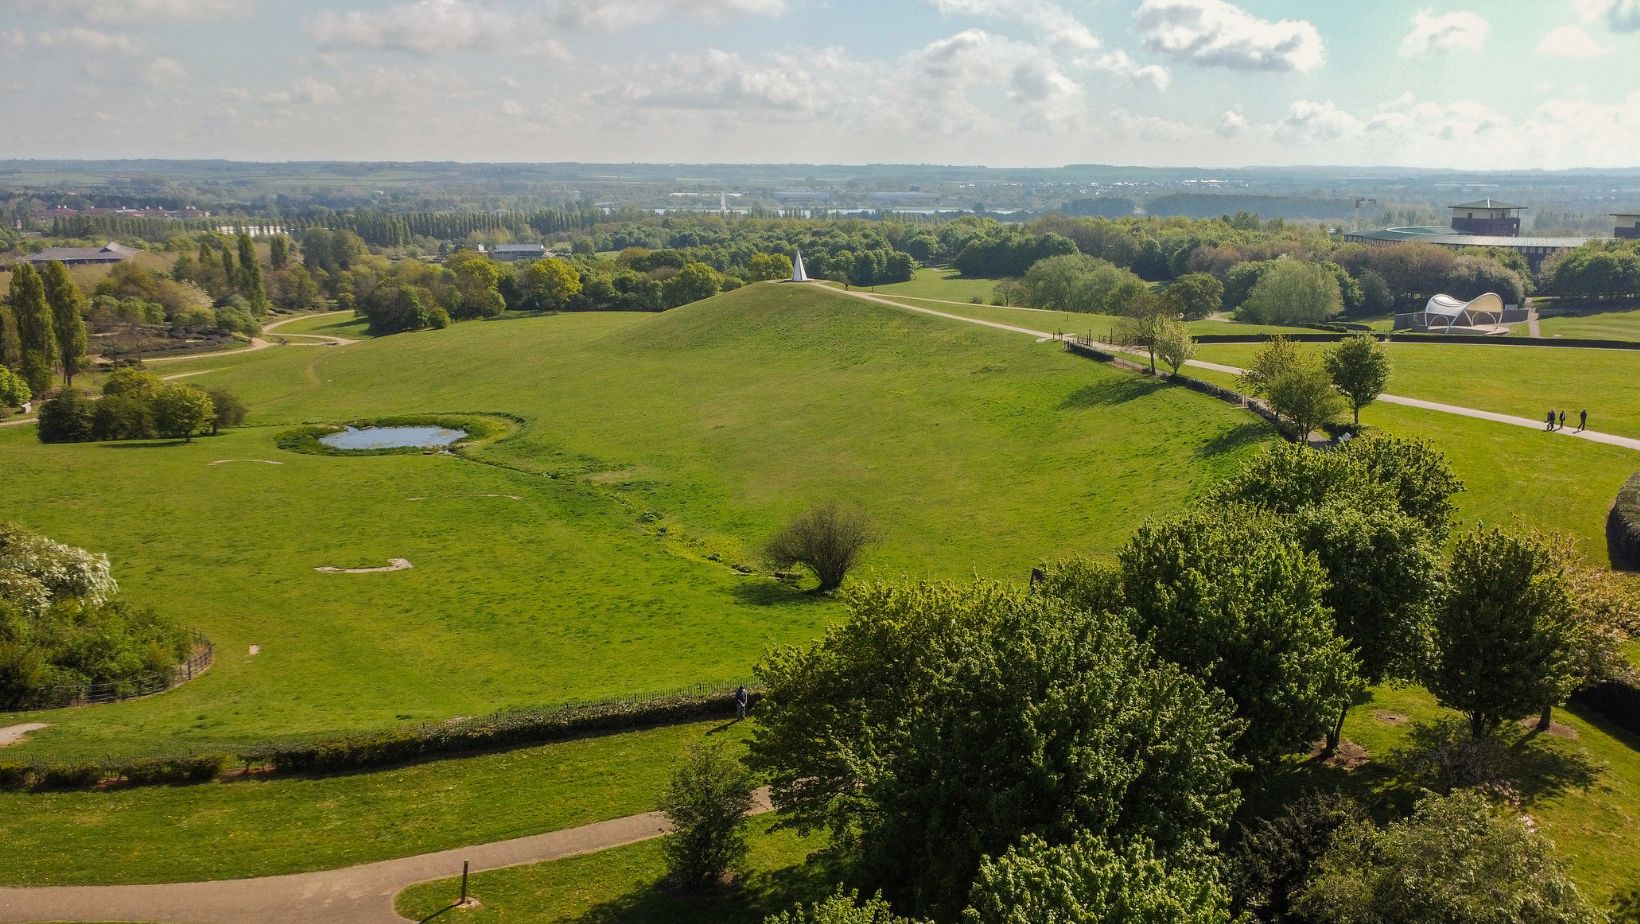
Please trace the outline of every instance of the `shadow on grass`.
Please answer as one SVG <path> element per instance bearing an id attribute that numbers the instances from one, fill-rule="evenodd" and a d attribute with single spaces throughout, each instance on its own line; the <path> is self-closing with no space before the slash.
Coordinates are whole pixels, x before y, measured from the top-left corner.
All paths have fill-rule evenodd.
<path id="1" fill-rule="evenodd" d="M 1445 792 L 1464 787 L 1479 787 L 1511 791 L 1525 804 L 1574 789 L 1587 789 L 1597 782 L 1604 766 L 1577 750 L 1556 744 L 1552 736 L 1509 723 L 1486 739 L 1472 739 L 1462 719 L 1418 724 L 1411 728 L 1406 746 L 1391 754 L 1386 763 L 1400 783 Z"/>
<path id="2" fill-rule="evenodd" d="M 824 851 L 801 865 L 753 873 L 731 887 L 693 894 L 681 894 L 659 881 L 594 907 L 575 920 L 577 924 L 759 924 L 769 916 L 800 902 L 816 901 L 829 894 L 840 875 Z"/>
<path id="3" fill-rule="evenodd" d="M 127 450 L 160 449 L 164 448 L 189 445 L 187 441 L 179 439 L 156 439 L 148 440 L 99 441 L 95 444 L 100 448 Z M 196 437 L 197 440 L 204 437 Z"/>
<path id="4" fill-rule="evenodd" d="M 1153 378 L 1133 376 L 1120 376 L 1086 385 L 1067 395 L 1060 405 L 1060 409 L 1082 409 L 1115 406 L 1145 397 L 1166 386 L 1161 382 Z"/>
<path id="5" fill-rule="evenodd" d="M 805 589 L 797 583 L 758 579 L 754 579 L 736 583 L 731 592 L 739 603 L 755 606 L 772 606 L 821 604 L 831 602 L 834 598 L 828 594 L 820 594 L 811 589 Z"/>
<path id="6" fill-rule="evenodd" d="M 1199 458 L 1211 458 L 1240 450 L 1263 442 L 1276 433 L 1267 423 L 1248 421 L 1241 423 L 1230 429 L 1217 434 L 1197 448 L 1195 455 Z"/>

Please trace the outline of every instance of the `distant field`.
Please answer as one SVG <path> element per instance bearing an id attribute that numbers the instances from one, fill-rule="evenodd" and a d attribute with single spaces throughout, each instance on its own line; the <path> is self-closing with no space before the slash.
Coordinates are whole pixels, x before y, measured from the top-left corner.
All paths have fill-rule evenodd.
<path id="1" fill-rule="evenodd" d="M 1549 408 L 1565 410 L 1574 427 L 1579 410 L 1589 409 L 1592 429 L 1640 438 L 1640 394 L 1635 389 L 1640 380 L 1640 352 L 1562 348 L 1449 344 L 1393 343 L 1386 345 L 1394 365 L 1389 385 L 1391 393 L 1540 420 Z M 1256 344 L 1204 344 L 1197 353 L 1200 359 L 1245 367 L 1259 348 Z"/>
<path id="2" fill-rule="evenodd" d="M 1114 315 L 1037 309 L 1009 306 L 975 305 L 940 303 L 890 295 L 885 297 L 908 306 L 928 309 L 958 316 L 998 322 L 1023 327 L 1078 336 L 1090 335 L 1097 340 L 1107 340 L 1113 337 L 1122 320 Z M 1313 329 L 1203 319 L 1186 323 L 1193 334 L 1258 335 L 1281 333 L 1316 333 Z"/>
<path id="3" fill-rule="evenodd" d="M 368 329 L 367 320 L 346 315 L 324 312 L 313 316 L 288 322 L 276 328 L 270 336 L 276 337 L 292 334 L 310 334 L 327 335 L 351 339 L 361 339 L 373 336 Z M 272 317 L 268 321 L 277 321 L 278 317 Z"/>
<path id="4" fill-rule="evenodd" d="M 1640 341 L 1640 308 L 1631 307 L 1626 309 L 1598 310 L 1581 311 L 1575 314 L 1542 318 L 1540 322 L 1541 334 L 1546 337 L 1587 338 L 1633 341 Z"/>
<path id="5" fill-rule="evenodd" d="M 234 388 L 251 408 L 250 427 L 186 445 L 163 443 L 39 446 L 29 426 L 0 430 L 9 479 L 6 515 L 62 540 L 108 552 L 127 595 L 211 636 L 220 654 L 209 674 L 165 696 L 40 716 L 52 724 L 6 756 L 99 756 L 423 722 L 493 709 L 744 678 L 767 644 L 810 638 L 839 613 L 837 605 L 731 569 L 763 570 L 757 546 L 791 514 L 827 499 L 859 504 L 882 527 L 884 542 L 865 556 L 862 575 L 1021 576 L 1043 559 L 1116 548 L 1146 516 L 1169 510 L 1241 462 L 1271 431 L 1234 409 L 971 326 L 865 304 L 821 289 L 760 285 L 663 315 L 583 314 L 477 322 L 339 347 L 289 346 L 168 363 L 165 373 L 211 370 L 188 381 Z M 414 412 L 507 412 L 527 420 L 517 437 L 477 452 L 486 465 L 447 456 L 319 457 L 280 452 L 272 440 L 288 424 Z M 316 566 L 377 566 L 396 556 L 412 560 L 413 570 L 377 575 L 316 574 Z"/>
<path id="6" fill-rule="evenodd" d="M 861 288 L 884 295 L 899 295 L 967 302 L 976 297 L 988 304 L 992 299 L 995 287 L 1002 280 L 993 278 L 970 278 L 961 276 L 955 269 L 940 267 L 921 267 L 915 271 L 913 279 L 907 282 Z"/>

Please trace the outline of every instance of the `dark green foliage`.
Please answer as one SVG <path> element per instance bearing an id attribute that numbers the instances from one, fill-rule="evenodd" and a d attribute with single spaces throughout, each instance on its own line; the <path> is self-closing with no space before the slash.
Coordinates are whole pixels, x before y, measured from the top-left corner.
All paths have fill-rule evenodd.
<path id="1" fill-rule="evenodd" d="M 1475 790 L 1464 790 L 1448 796 L 1427 796 L 1410 817 L 1380 829 L 1367 822 L 1352 823 L 1338 831 L 1295 904 L 1300 914 L 1321 924 L 1594 924 L 1604 919 L 1579 892 L 1548 840 L 1526 827 L 1518 816 L 1500 812 Z"/>
<path id="2" fill-rule="evenodd" d="M 214 435 L 223 429 L 241 426 L 247 417 L 247 409 L 236 395 L 225 388 L 218 387 L 210 390 L 208 394 L 213 406 L 214 412 L 211 424 L 211 431 Z"/>
<path id="3" fill-rule="evenodd" d="M 42 280 L 31 264 L 22 263 L 14 267 L 11 274 L 8 302 L 16 326 L 20 357 L 20 373 L 35 394 L 44 394 L 51 386 L 53 368 L 58 358 L 53 319 Z"/>
<path id="4" fill-rule="evenodd" d="M 753 806 L 754 778 L 722 742 L 696 744 L 682 759 L 658 805 L 674 828 L 661 846 L 672 882 L 686 889 L 697 890 L 720 884 L 726 874 L 734 872 L 745 859 L 748 848 L 745 832 L 746 816 Z"/>
<path id="5" fill-rule="evenodd" d="M 766 917 L 764 924 L 926 924 L 917 920 L 901 917 L 893 913 L 891 906 L 878 895 L 862 902 L 857 892 L 839 892 L 829 897 L 806 906 L 800 906 Z"/>
<path id="6" fill-rule="evenodd" d="M 133 607 L 120 600 L 96 603 L 71 599 L 59 600 L 42 613 L 32 614 L 0 598 L 0 708 L 12 709 L 58 705 L 70 700 L 88 684 L 113 684 L 117 696 L 126 687 L 134 693 L 140 680 L 170 670 L 188 657 L 190 646 L 188 634 L 150 609 Z"/>
<path id="7" fill-rule="evenodd" d="M 875 534 L 863 513 L 827 503 L 796 518 L 769 540 L 764 551 L 765 558 L 778 569 L 801 564 L 811 569 L 819 580 L 817 591 L 828 592 L 839 587 L 865 547 L 875 541 Z"/>
<path id="8" fill-rule="evenodd" d="M 230 763 L 228 755 L 216 753 L 145 758 L 124 762 L 47 765 L 21 764 L 0 764 L 0 790 L 61 789 L 81 789 L 113 784 L 138 785 L 161 785 L 203 783 L 216 779 Z"/>
<path id="9" fill-rule="evenodd" d="M 270 243 L 270 265 L 272 269 L 277 270 L 285 268 L 289 260 L 289 239 L 282 234 L 273 236 Z"/>
<path id="10" fill-rule="evenodd" d="M 364 298 L 360 305 L 363 315 L 369 322 L 370 332 L 377 334 L 384 334 L 417 330 L 431 326 L 432 314 L 424 299 L 422 290 L 409 285 L 379 287 Z"/>
<path id="11" fill-rule="evenodd" d="M 964 245 L 954 258 L 953 265 L 966 277 L 1014 277 L 1023 275 L 1033 264 L 1048 257 L 1076 253 L 1077 245 L 1069 239 L 1054 233 L 1036 233 L 1019 226 L 998 226 L 990 234 L 972 239 Z"/>
<path id="12" fill-rule="evenodd" d="M 1291 905 L 1309 877 L 1312 867 L 1328 850 L 1336 833 L 1344 826 L 1366 820 L 1365 812 L 1349 797 L 1328 793 L 1309 794 L 1285 806 L 1275 818 L 1259 819 L 1241 828 L 1227 865 L 1227 877 L 1236 913 L 1248 913 L 1261 922 L 1301 922 L 1306 919 L 1291 912 Z"/>
<path id="13" fill-rule="evenodd" d="M 1475 738 L 1489 733 L 1503 722 L 1561 703 L 1578 683 L 1577 646 L 1578 625 L 1565 576 L 1543 541 L 1483 527 L 1458 537 L 1447 576 L 1447 593 L 1435 616 L 1435 661 L 1425 682 L 1441 703 L 1466 715 Z"/>
<path id="14" fill-rule="evenodd" d="M 1084 836 L 1068 844 L 1052 846 L 1034 835 L 1028 835 L 1001 857 L 984 861 L 974 882 L 969 907 L 962 915 L 963 924 L 1037 924 L 1041 922 L 1122 922 L 1126 924 L 1230 924 L 1229 899 L 1212 862 L 1166 862 L 1142 839 L 1114 846 L 1100 837 Z"/>
<path id="15" fill-rule="evenodd" d="M 70 389 L 61 392 L 40 406 L 37 429 L 39 441 L 46 443 L 80 442 L 94 439 L 95 427 L 96 403 L 77 391 Z"/>
<path id="16" fill-rule="evenodd" d="M 853 847 L 861 878 L 905 907 L 948 917 L 961 909 L 983 856 L 999 856 L 1028 832 L 1061 844 L 1088 833 L 1150 838 L 1164 855 L 1203 846 L 1224 827 L 1239 798 L 1230 782 L 1239 765 L 1228 752 L 1237 731 L 1224 698 L 1171 665 L 1156 662 L 1119 615 L 1073 610 L 1047 598 L 999 585 L 868 585 L 847 593 L 851 617 L 813 645 L 774 650 L 758 667 L 766 689 L 749 762 L 770 780 L 783 823 L 804 830 L 827 828 Z"/>
<path id="17" fill-rule="evenodd" d="M 1281 522 L 1245 507 L 1195 511 L 1167 524 L 1146 523 L 1120 553 L 1125 603 L 1134 611 L 1134 628 L 1159 654 L 1231 697 L 1246 728 L 1235 744 L 1237 755 L 1256 765 L 1266 765 L 1301 748 L 1322 733 L 1348 703 L 1358 686 L 1357 665 L 1323 601 L 1327 578 L 1318 561 L 1289 536 Z"/>
<path id="18" fill-rule="evenodd" d="M 64 373 L 65 384 L 72 385 L 73 375 L 82 369 L 85 363 L 88 338 L 83 316 L 89 308 L 88 301 L 68 275 L 66 267 L 60 262 L 51 261 L 41 275 L 50 307 L 57 354 L 56 361 Z"/>
<path id="19" fill-rule="evenodd" d="M 106 396 L 96 404 L 91 438 L 97 440 L 125 440 L 154 438 L 157 433 L 150 401 L 138 396 L 116 394 Z"/>
<path id="20" fill-rule="evenodd" d="M 1225 289 L 1223 284 L 1209 273 L 1189 273 L 1178 278 L 1166 287 L 1162 296 L 1184 320 L 1199 320 L 1221 309 Z"/>
<path id="21" fill-rule="evenodd" d="M 1629 570 L 1640 570 L 1640 472 L 1627 479 L 1618 494 L 1610 515 L 1611 522 L 1608 531 L 1614 564 Z"/>

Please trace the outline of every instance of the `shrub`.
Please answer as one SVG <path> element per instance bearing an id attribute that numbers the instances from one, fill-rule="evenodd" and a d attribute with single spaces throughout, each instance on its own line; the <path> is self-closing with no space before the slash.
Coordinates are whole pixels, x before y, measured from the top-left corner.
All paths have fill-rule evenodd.
<path id="1" fill-rule="evenodd" d="M 840 586 L 862 550 L 876 539 L 867 518 L 858 511 L 846 510 L 835 504 L 826 504 L 794 519 L 787 527 L 770 539 L 765 548 L 765 556 L 773 566 L 782 569 L 798 563 L 809 567 L 819 580 L 818 592 L 830 591 Z"/>
<path id="2" fill-rule="evenodd" d="M 93 438 L 95 411 L 95 404 L 79 392 L 72 390 L 65 390 L 44 403 L 39 410 L 37 430 L 39 440 L 44 443 L 63 443 L 89 441 Z"/>
<path id="3" fill-rule="evenodd" d="M 1610 514 L 1608 529 L 1610 556 L 1614 564 L 1627 570 L 1640 570 L 1640 471 L 1628 478 L 1620 490 Z"/>
<path id="4" fill-rule="evenodd" d="M 752 807 L 754 784 L 752 776 L 722 742 L 694 745 L 676 770 L 659 805 L 675 829 L 661 846 L 673 881 L 684 888 L 699 889 L 715 884 L 744 861 L 748 848 L 744 831 L 746 815 Z"/>
<path id="5" fill-rule="evenodd" d="M 1251 913 L 1259 921 L 1278 922 L 1304 920 L 1291 913 L 1291 903 L 1310 875 L 1311 868 L 1329 848 L 1336 833 L 1345 825 L 1362 821 L 1367 816 L 1352 799 L 1338 794 L 1312 794 L 1286 806 L 1280 815 L 1270 819 L 1261 819 L 1243 827 L 1227 868 L 1234 911 Z"/>
<path id="6" fill-rule="evenodd" d="M 152 785 L 172 783 L 195 783 L 208 782 L 218 777 L 228 764 L 229 758 L 224 753 L 147 758 L 110 768 L 110 775 L 123 778 L 129 785 Z"/>
<path id="7" fill-rule="evenodd" d="M 890 905 L 878 895 L 861 903 L 857 892 L 840 892 L 807 906 L 800 905 L 767 918 L 764 924 L 921 924 L 921 922 L 895 915 Z"/>
<path id="8" fill-rule="evenodd" d="M 63 765 L 50 765 L 34 768 L 32 787 L 40 789 L 80 789 L 93 787 L 99 784 L 106 775 L 104 769 L 98 764 L 65 764 Z"/>

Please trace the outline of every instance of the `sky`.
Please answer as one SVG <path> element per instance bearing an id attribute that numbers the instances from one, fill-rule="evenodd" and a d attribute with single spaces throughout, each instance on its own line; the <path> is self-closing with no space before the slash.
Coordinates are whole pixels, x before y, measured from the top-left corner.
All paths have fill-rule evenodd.
<path id="1" fill-rule="evenodd" d="M 1084 163 L 1219 167 L 1290 164 L 1377 165 L 1496 169 L 1640 166 L 1640 0 L 1409 0 L 396 0 L 0 0 L 0 158 L 220 157 L 242 160 L 391 160 L 657 162 L 908 163 L 1043 166 Z"/>

